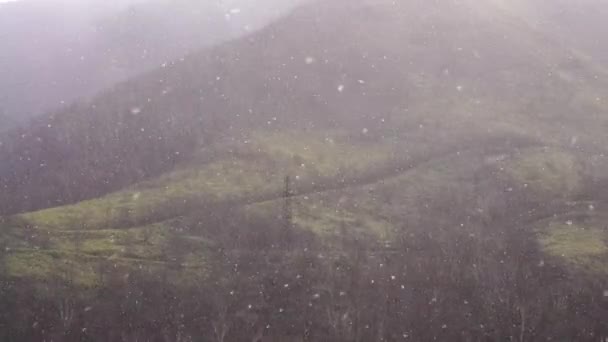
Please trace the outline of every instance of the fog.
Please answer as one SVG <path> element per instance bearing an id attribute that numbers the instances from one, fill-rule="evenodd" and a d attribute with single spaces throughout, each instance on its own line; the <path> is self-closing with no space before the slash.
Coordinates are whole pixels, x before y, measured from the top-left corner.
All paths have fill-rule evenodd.
<path id="1" fill-rule="evenodd" d="M 608 0 L 371 0 L 251 1 L 139 0 L 129 1 L 23 0 L 0 5 L 0 341 L 65 342 L 224 342 L 561 341 L 606 342 L 608 335 L 608 52 L 606 44 Z"/>
<path id="2" fill-rule="evenodd" d="M 299 1 L 256 1 L 254 6 L 251 1 L 190 1 L 136 0 L 110 1 L 88 0 L 84 1 L 66 0 L 26 0 L 0 6 L 0 42 L 3 51 L 0 55 L 0 113 L 3 129 L 42 113 L 57 109 L 79 98 L 91 96 L 103 89 L 203 47 L 212 45 L 250 33 L 279 17 L 295 6 Z"/>

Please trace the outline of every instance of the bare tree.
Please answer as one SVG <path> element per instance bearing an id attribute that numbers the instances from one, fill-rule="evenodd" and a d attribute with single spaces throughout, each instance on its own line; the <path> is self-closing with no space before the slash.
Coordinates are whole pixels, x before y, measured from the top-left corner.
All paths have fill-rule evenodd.
<path id="1" fill-rule="evenodd" d="M 212 326 L 214 337 L 216 342 L 224 342 L 227 335 L 231 328 L 232 324 L 228 316 L 228 307 L 225 305 L 220 305 L 217 310 L 216 318 L 212 322 Z"/>

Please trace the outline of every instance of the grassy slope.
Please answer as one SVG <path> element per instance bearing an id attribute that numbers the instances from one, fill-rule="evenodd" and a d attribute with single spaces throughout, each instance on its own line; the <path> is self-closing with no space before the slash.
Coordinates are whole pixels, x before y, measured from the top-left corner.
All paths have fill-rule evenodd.
<path id="1" fill-rule="evenodd" d="M 392 175 L 385 174 L 362 183 L 342 182 L 349 176 L 379 170 L 394 159 L 395 152 L 384 142 L 375 141 L 354 145 L 348 136 L 336 131 L 324 134 L 294 134 L 254 135 L 245 148 L 241 148 L 226 157 L 203 165 L 190 165 L 166 175 L 101 198 L 73 205 L 20 215 L 13 218 L 9 244 L 12 249 L 7 260 L 8 272 L 13 275 L 43 278 L 71 269 L 78 282 L 84 285 L 95 284 L 96 267 L 106 262 L 124 267 L 169 268 L 177 265 L 169 248 L 170 239 L 178 234 L 188 242 L 188 250 L 178 263 L 193 276 L 204 277 L 214 243 L 195 231 L 183 231 L 179 217 L 216 205 L 236 206 L 249 219 L 273 220 L 280 216 L 283 206 L 281 195 L 284 174 L 295 175 L 294 224 L 300 229 L 312 232 L 331 245 L 344 232 L 365 236 L 380 243 L 389 243 L 397 230 L 408 224 L 403 218 L 412 218 L 411 225 L 426 214 L 425 205 L 448 193 L 460 195 L 464 203 L 470 199 L 473 185 L 470 175 L 480 166 L 484 166 L 486 156 L 475 153 L 450 153 L 405 169 L 394 169 Z M 574 157 L 564 150 L 550 151 L 529 147 L 512 156 L 499 154 L 502 175 L 517 184 L 524 183 L 537 195 L 547 197 L 563 192 L 562 184 L 575 193 L 581 181 Z M 541 240 L 551 254 L 565 236 L 557 230 L 555 235 L 544 235 Z M 338 185 L 328 191 L 307 191 L 307 185 L 329 180 Z M 449 221 L 441 222 L 441 215 L 436 215 L 435 224 L 450 225 Z M 457 210 L 473 212 L 475 208 L 464 206 Z"/>
<path id="2" fill-rule="evenodd" d="M 178 217 L 223 204 L 240 207 L 249 216 L 276 217 L 281 207 L 280 195 L 285 174 L 294 175 L 296 186 L 301 192 L 318 189 L 313 184 L 336 184 L 331 191 L 301 194 L 296 201 L 294 223 L 299 227 L 324 236 L 336 236 L 343 226 L 380 240 L 389 240 L 397 225 L 406 224 L 394 219 L 400 215 L 412 217 L 423 215 L 423 204 L 450 191 L 457 193 L 470 190 L 470 179 L 462 178 L 469 170 L 447 157 L 404 173 L 401 168 L 358 186 L 342 180 L 379 170 L 405 155 L 428 154 L 432 145 L 448 145 L 454 141 L 444 137 L 454 131 L 454 136 L 487 131 L 491 134 L 504 131 L 538 139 L 552 149 L 525 148 L 500 163 L 501 177 L 527 188 L 541 200 L 557 196 L 566 199 L 577 194 L 583 179 L 578 164 L 590 155 L 575 156 L 570 147 L 591 146 L 589 154 L 607 142 L 604 132 L 608 119 L 600 115 L 607 107 L 598 99 L 597 92 L 608 88 L 591 77 L 598 71 L 594 66 L 573 70 L 566 63 L 568 54 L 554 46 L 540 46 L 524 32 L 515 30 L 512 39 L 519 41 L 518 49 L 531 51 L 526 57 L 547 67 L 548 76 L 531 85 L 516 66 L 503 68 L 486 82 L 511 89 L 524 88 L 520 97 L 514 100 L 516 91 L 504 92 L 510 96 L 499 102 L 486 92 L 501 93 L 504 89 L 483 89 L 485 84 L 464 80 L 457 83 L 465 91 L 441 89 L 442 98 L 436 98 L 434 85 L 444 82 L 436 76 L 409 74 L 403 76 L 410 82 L 421 85 L 413 93 L 421 100 L 391 114 L 395 132 L 385 134 L 385 138 L 357 144 L 365 134 L 342 132 L 306 132 L 258 133 L 235 145 L 223 145 L 220 156 L 208 163 L 183 165 L 169 173 L 103 197 L 68 206 L 44 210 L 14 217 L 6 237 L 11 249 L 7 264 L 10 273 L 17 276 L 47 277 L 56 267 L 77 267 L 81 284 L 94 284 L 94 266 L 107 259 L 128 267 L 144 264 L 154 267 L 171 265 L 172 257 L 166 246 L 173 232 L 179 232 Z M 586 230 L 546 222 L 538 228 L 541 244 L 547 253 L 576 266 L 601 265 L 607 233 L 603 228 L 605 220 L 600 217 Z M 214 245 L 197 234 L 184 234 L 194 246 L 183 264 L 198 269 L 205 268 L 207 250 Z M 560 110 L 553 112 L 544 104 L 555 98 L 565 99 L 572 113 L 584 113 L 584 117 L 572 117 Z M 535 100 L 528 90 L 536 88 L 547 97 Z M 463 159 L 459 162 L 470 165 L 479 161 L 475 158 Z M 505 31 L 516 23 L 502 19 Z M 428 47 L 413 47 L 413 51 L 428 53 Z M 462 41 L 456 40 L 453 45 L 471 40 L 465 35 Z"/>
<path id="3" fill-rule="evenodd" d="M 14 216 L 5 224 L 7 232 L 4 236 L 9 249 L 9 255 L 6 261 L 9 274 L 42 278 L 73 269 L 78 282 L 85 285 L 94 283 L 94 266 L 105 261 L 138 267 L 171 266 L 171 252 L 167 250 L 171 238 L 177 234 L 189 242 L 188 252 L 181 264 L 196 269 L 204 269 L 213 243 L 194 233 L 183 232 L 177 217 L 218 205 L 240 206 L 267 198 L 271 199 L 281 197 L 284 175 L 295 175 L 294 183 L 305 187 L 316 182 L 339 181 L 339 177 L 350 177 L 390 162 L 394 155 L 388 144 L 374 143 L 359 146 L 349 143 L 348 137 L 333 131 L 323 135 L 295 133 L 291 134 L 255 135 L 243 146 L 236 148 L 219 159 L 200 165 L 185 165 L 170 173 L 107 196 L 67 206 Z"/>
<path id="4" fill-rule="evenodd" d="M 39 211 L 17 216 L 35 228 L 59 230 L 77 230 L 121 228 L 158 221 L 158 215 L 170 219 L 202 206 L 228 202 L 247 202 L 276 197 L 282 192 L 285 175 L 293 175 L 296 183 L 307 185 L 325 180 L 333 180 L 339 177 L 347 178 L 390 163 L 395 156 L 391 146 L 380 142 L 362 145 L 352 145 L 338 134 L 327 135 L 292 133 L 283 133 L 264 136 L 256 135 L 245 144 L 232 148 L 219 159 L 200 165 L 186 165 L 158 178 L 141 183 L 119 192 L 104 197 L 67 206 Z"/>
<path id="5" fill-rule="evenodd" d="M 608 107 L 603 95 L 606 88 L 605 80 L 608 76 L 608 70 L 605 65 L 598 63 L 585 51 L 579 49 L 574 35 L 558 25 L 550 26 L 538 26 L 538 22 L 551 21 L 542 10 L 542 4 L 538 7 L 525 1 L 512 1 L 492 0 L 489 7 L 475 3 L 471 5 L 490 20 L 496 20 L 511 37 L 518 40 L 522 49 L 529 50 L 532 58 L 542 61 L 546 68 L 545 84 L 538 84 L 538 88 L 523 95 L 523 99 L 540 94 L 551 95 L 529 101 L 530 109 L 535 110 L 534 104 L 547 100 L 555 102 L 564 101 L 566 112 L 559 110 L 538 112 L 534 116 L 524 112 L 511 116 L 513 124 L 542 138 L 550 146 L 568 146 L 588 153 L 579 153 L 578 158 L 575 154 L 553 149 L 535 149 L 525 152 L 509 167 L 505 166 L 509 175 L 519 184 L 530 188 L 534 195 L 549 201 L 557 198 L 564 200 L 580 195 L 581 175 L 590 164 L 604 164 L 606 136 L 603 132 L 608 126 L 608 119 L 605 115 Z M 606 250 L 608 237 L 606 210 L 601 203 L 572 201 L 564 211 L 552 214 L 552 219 L 546 219 L 534 224 L 538 232 L 540 245 L 547 254 L 560 259 L 578 269 L 584 269 L 608 275 L 608 254 Z M 523 80 L 520 75 L 506 71 L 507 79 L 515 86 L 521 86 Z M 543 39 L 541 45 L 537 38 Z M 508 29 L 514 27 L 520 28 L 515 30 Z M 578 209 L 582 205 L 585 210 Z"/>

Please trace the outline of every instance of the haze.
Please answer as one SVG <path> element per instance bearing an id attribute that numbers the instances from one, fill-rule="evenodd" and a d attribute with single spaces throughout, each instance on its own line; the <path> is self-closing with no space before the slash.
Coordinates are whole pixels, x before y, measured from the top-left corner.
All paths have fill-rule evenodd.
<path id="1" fill-rule="evenodd" d="M 0 341 L 47 342 L 233 342 L 554 341 L 608 342 L 608 49 L 606 45 L 608 2 L 596 0 L 427 0 L 211 1 L 177 0 L 123 1 L 30 0 L 3 4 L 0 13 L 0 199 Z"/>
<path id="2" fill-rule="evenodd" d="M 61 107 L 79 98 L 86 98 L 112 85 L 189 53 L 202 47 L 211 45 L 252 32 L 278 17 L 294 6 L 299 1 L 257 1 L 254 6 L 251 1 L 193 1 L 131 0 L 115 1 L 30 0 L 12 3 L 2 7 L 0 14 L 0 39 L 3 49 L 0 59 L 0 119 L 4 130 L 13 124 Z"/>

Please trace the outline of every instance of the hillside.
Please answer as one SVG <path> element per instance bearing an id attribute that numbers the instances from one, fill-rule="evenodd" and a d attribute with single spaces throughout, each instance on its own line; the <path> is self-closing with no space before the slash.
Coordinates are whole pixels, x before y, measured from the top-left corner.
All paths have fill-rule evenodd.
<path id="1" fill-rule="evenodd" d="M 502 3 L 503 8 L 524 20 L 531 26 L 551 37 L 556 42 L 566 47 L 580 57 L 585 57 L 596 63 L 606 66 L 608 62 L 608 51 L 603 43 L 594 33 L 599 32 L 605 32 L 608 28 L 605 19 L 607 8 L 605 0 L 584 0 L 573 3 L 569 1 L 559 1 L 536 0 L 534 1 L 514 1 Z"/>
<path id="2" fill-rule="evenodd" d="M 152 340 L 189 341 L 211 335 L 215 341 L 300 341 L 489 340 L 566 340 L 597 341 L 608 336 L 605 323 L 608 271 L 607 143 L 608 107 L 602 96 L 608 89 L 605 67 L 586 48 L 566 46 L 548 30 L 531 24 L 533 12 L 512 2 L 445 1 L 333 0 L 304 5 L 260 31 L 189 55 L 111 88 L 88 101 L 82 101 L 38 119 L 27 127 L 9 132 L 0 142 L 1 267 L 10 284 L 3 299 L 19 313 L 25 329 L 4 329 L 6 338 L 118 341 Z M 24 298 L 33 292 L 49 309 L 20 310 L 9 298 Z M 65 320 L 65 305 L 82 314 Z"/>
<path id="3" fill-rule="evenodd" d="M 289 18 L 245 39 L 234 41 L 179 61 L 108 91 L 89 103 L 81 103 L 37 121 L 25 130 L 13 132 L 13 137 L 4 139 L 1 154 L 4 162 L 0 170 L 5 191 L 0 199 L 4 213 L 42 208 L 93 197 L 168 170 L 177 159 L 187 159 L 201 144 L 205 146 L 227 134 L 230 139 L 241 139 L 245 128 L 342 126 L 357 131 L 367 128 L 373 134 L 384 135 L 383 129 L 390 126 L 397 134 L 404 135 L 423 123 L 437 135 L 460 129 L 463 135 L 480 130 L 510 130 L 567 146 L 573 141 L 591 151 L 601 151 L 604 142 L 601 91 L 605 87 L 602 78 L 595 79 L 598 70 L 573 62 L 570 54 L 559 46 L 534 40 L 534 36 L 505 16 L 495 20 L 478 5 L 453 7 L 454 15 L 444 18 L 433 8 L 447 4 L 429 5 L 430 18 L 416 17 L 416 2 L 408 2 L 390 13 L 373 8 L 383 20 L 371 18 L 356 4 L 345 7 L 363 24 L 370 21 L 368 30 L 352 29 L 352 19 L 334 23 L 329 10 L 319 14 L 303 8 Z M 333 21 L 329 28 L 315 22 Z M 409 44 L 401 44 L 401 37 L 410 37 Z M 296 29 L 292 21 L 307 28 Z M 344 40 L 345 44 L 333 44 L 336 39 Z M 381 35 L 385 36 L 381 42 L 374 38 Z M 315 18 L 312 24 L 305 18 Z"/>
<path id="4" fill-rule="evenodd" d="M 199 49 L 217 44 L 259 29 L 294 6 L 297 1 L 259 1 L 254 8 L 245 1 L 236 0 L 220 2 L 214 1 L 119 0 L 109 1 L 89 0 L 83 1 L 61 0 L 29 0 L 2 4 L 0 11 L 0 40 L 4 50 L 0 57 L 0 132 L 19 124 L 26 124 L 31 118 L 53 110 L 62 109 L 78 99 L 89 99 L 99 92 Z M 230 10 L 238 9 L 240 13 L 230 15 Z"/>

